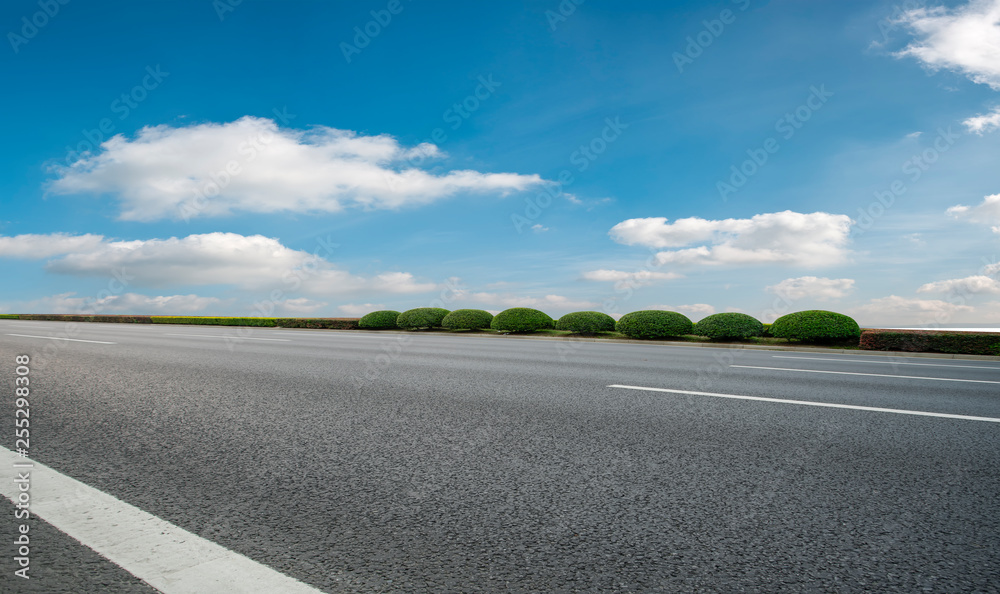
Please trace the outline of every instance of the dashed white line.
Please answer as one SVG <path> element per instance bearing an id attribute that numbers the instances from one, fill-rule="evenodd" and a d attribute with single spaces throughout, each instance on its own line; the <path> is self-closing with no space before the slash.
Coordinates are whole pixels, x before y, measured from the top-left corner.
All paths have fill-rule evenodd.
<path id="1" fill-rule="evenodd" d="M 0 493 L 14 502 L 18 496 L 14 463 L 31 463 L 31 512 L 165 594 L 236 593 L 270 594 L 276 592 L 291 594 L 317 594 L 319 590 L 196 535 L 41 464 L 19 456 L 6 448 L 0 447 Z"/>
<path id="2" fill-rule="evenodd" d="M 62 337 L 40 336 L 33 335 L 11 334 L 5 334 L 11 336 L 46 339 L 55 340 L 61 340 L 79 342 L 89 343 L 106 344 L 118 344 L 114 342 L 111 342 L 79 339 L 66 338 Z"/>
<path id="3" fill-rule="evenodd" d="M 923 363 L 916 363 L 892 361 L 876 361 L 845 359 L 807 357 L 772 355 L 772 358 L 800 360 L 830 361 L 837 362 L 865 363 L 876 364 L 919 366 L 931 366 L 951 368 L 985 369 L 990 370 L 1000 371 L 1000 366 L 984 366 L 962 365 Z"/>
<path id="4" fill-rule="evenodd" d="M 760 397 L 681 390 L 623 385 L 610 385 L 609 388 L 616 388 L 690 395 L 707 396 L 721 398 L 779 403 L 821 407 L 847 409 L 908 415 L 934 417 L 965 420 L 1000 423 L 1000 418 L 983 417 L 930 412 L 841 404 Z"/>
<path id="5" fill-rule="evenodd" d="M 995 384 L 1000 384 L 1000 381 L 980 380 L 945 378 L 880 374 L 820 370 L 785 368 L 779 368 L 756 366 L 732 365 L 728 367 L 738 368 L 784 371 L 808 373 L 817 373 L 846 375 L 875 377 L 937 381 Z"/>
<path id="6" fill-rule="evenodd" d="M 239 336 L 215 335 L 193 334 L 163 334 L 166 336 L 190 337 L 225 338 L 235 340 L 251 340 L 274 341 L 281 341 L 288 342 L 292 340 L 288 339 L 262 338 L 243 337 Z"/>

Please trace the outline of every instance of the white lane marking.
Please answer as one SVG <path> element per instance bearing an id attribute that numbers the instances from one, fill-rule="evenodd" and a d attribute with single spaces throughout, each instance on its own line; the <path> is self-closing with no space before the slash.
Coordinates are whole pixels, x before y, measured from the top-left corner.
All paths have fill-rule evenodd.
<path id="1" fill-rule="evenodd" d="M 828 358 L 785 356 L 772 355 L 772 358 L 800 360 L 832 361 L 837 362 L 867 363 L 876 364 L 898 365 L 919 366 L 931 366 L 953 368 L 986 369 L 991 370 L 1000 371 L 1000 366 L 981 366 L 961 365 L 922 363 L 915 363 L 891 361 L 874 361 Z"/>
<path id="2" fill-rule="evenodd" d="M 15 503 L 19 496 L 17 473 L 29 473 L 31 512 L 165 594 L 236 593 L 260 593 L 314 594 L 321 591 L 198 536 L 52 469 L 0 446 L 0 493 Z M 12 467 L 14 463 L 33 465 L 28 469 Z"/>
<path id="3" fill-rule="evenodd" d="M 74 339 L 61 337 L 41 336 L 28 335 L 16 334 L 9 334 L 9 333 L 5 335 L 12 336 L 34 338 L 48 339 L 55 340 L 62 340 L 80 342 L 90 343 L 105 344 L 118 344 L 114 342 L 98 341 L 92 340 Z"/>
<path id="4" fill-rule="evenodd" d="M 739 368 L 786 371 L 810 373 L 838 374 L 845 375 L 910 379 L 936 381 L 944 381 L 974 383 L 1000 384 L 1000 381 L 980 380 L 911 376 L 849 372 L 787 368 L 779 368 L 755 366 L 731 365 L 728 367 Z"/>
<path id="5" fill-rule="evenodd" d="M 623 385 L 610 385 L 609 388 L 617 388 L 691 395 L 709 396 L 722 398 L 780 403 L 822 407 L 849 409 L 909 415 L 934 417 L 1000 423 L 1000 418 L 983 417 L 907 410 L 829 403 L 760 397 L 703 392 Z"/>
<path id="6" fill-rule="evenodd" d="M 234 340 L 253 340 L 276 341 L 283 341 L 287 342 L 292 340 L 288 339 L 260 338 L 242 337 L 238 336 L 216 335 L 192 334 L 169 334 L 163 334 L 166 336 L 200 337 L 221 338 L 226 338 Z"/>

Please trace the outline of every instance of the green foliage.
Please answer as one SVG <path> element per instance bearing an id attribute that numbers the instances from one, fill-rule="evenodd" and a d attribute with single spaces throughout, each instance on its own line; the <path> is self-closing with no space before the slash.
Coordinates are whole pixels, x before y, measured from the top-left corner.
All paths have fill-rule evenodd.
<path id="1" fill-rule="evenodd" d="M 150 322 L 156 324 L 183 324 L 206 325 L 233 326 L 266 327 L 272 327 L 276 326 L 276 318 L 246 317 L 220 317 L 198 316 L 151 316 Z"/>
<path id="2" fill-rule="evenodd" d="M 755 318 L 743 313 L 728 312 L 710 315 L 695 323 L 693 333 L 697 335 L 704 336 L 714 340 L 722 340 L 743 339 L 761 336 L 763 332 L 763 324 Z"/>
<path id="3" fill-rule="evenodd" d="M 0 314 L 0 319 L 19 319 L 19 318 L 18 314 Z"/>
<path id="4" fill-rule="evenodd" d="M 142 323 L 146 324 L 151 323 L 151 316 L 135 315 L 89 315 L 67 314 L 19 314 L 18 319 L 24 320 L 47 321 L 82 322 L 125 323 Z"/>
<path id="5" fill-rule="evenodd" d="M 364 329 L 394 329 L 398 328 L 396 321 L 401 312 L 390 310 L 381 310 L 365 314 L 358 322 L 358 327 Z"/>
<path id="6" fill-rule="evenodd" d="M 511 308 L 501 312 L 494 317 L 490 326 L 494 330 L 508 332 L 531 332 L 546 329 L 552 329 L 555 324 L 551 317 L 538 310 L 530 308 Z"/>
<path id="7" fill-rule="evenodd" d="M 616 325 L 616 330 L 621 333 L 632 338 L 651 339 L 673 337 L 691 334 L 693 327 L 692 321 L 681 313 L 657 310 L 644 310 L 626 314 L 619 319 Z"/>
<path id="8" fill-rule="evenodd" d="M 397 318 L 396 322 L 399 327 L 405 329 L 428 328 L 435 328 L 440 327 L 444 318 L 450 312 L 446 309 L 440 308 L 426 307 L 411 309 L 401 313 Z"/>
<path id="9" fill-rule="evenodd" d="M 858 323 L 848 316 L 833 312 L 821 310 L 810 310 L 788 314 L 779 318 L 771 325 L 770 332 L 774 337 L 815 342 L 833 342 L 859 338 L 861 333 Z"/>
<path id="10" fill-rule="evenodd" d="M 602 312 L 588 311 L 570 313 L 563 316 L 556 322 L 556 329 L 582 334 L 595 334 L 601 332 L 613 332 L 615 329 L 615 320 L 610 316 Z"/>
<path id="11" fill-rule="evenodd" d="M 867 350 L 918 352 L 932 352 L 981 355 L 1000 355 L 1000 333 L 960 332 L 908 330 L 865 330 L 860 336 L 860 348 Z"/>
<path id="12" fill-rule="evenodd" d="M 770 331 L 771 325 L 772 324 L 762 324 L 762 328 L 763 327 L 761 336 L 764 337 L 772 337 L 772 335 Z"/>
<path id="13" fill-rule="evenodd" d="M 489 328 L 494 316 L 487 311 L 475 309 L 459 309 L 451 312 L 444 317 L 440 324 L 445 328 L 457 330 L 464 329 L 475 330 Z"/>
<path id="14" fill-rule="evenodd" d="M 276 325 L 285 328 L 333 329 L 359 329 L 359 320 L 355 318 L 280 318 L 275 320 Z"/>

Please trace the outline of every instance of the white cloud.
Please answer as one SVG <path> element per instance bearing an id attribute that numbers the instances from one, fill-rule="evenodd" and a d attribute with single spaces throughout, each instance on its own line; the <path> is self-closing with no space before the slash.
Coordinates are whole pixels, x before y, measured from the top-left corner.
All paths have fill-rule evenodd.
<path id="1" fill-rule="evenodd" d="M 0 257 L 28 259 L 40 259 L 83 250 L 92 250 L 101 244 L 104 238 L 100 235 L 87 234 L 75 236 L 61 233 L 53 234 L 26 234 L 10 237 L 0 236 Z"/>
<path id="2" fill-rule="evenodd" d="M 541 297 L 519 296 L 512 294 L 503 294 L 483 292 L 465 293 L 460 295 L 459 300 L 494 306 L 505 308 L 520 307 L 536 308 L 548 313 L 550 309 L 557 311 L 585 309 L 596 307 L 599 303 L 583 300 L 573 300 L 567 297 L 552 294 Z"/>
<path id="3" fill-rule="evenodd" d="M 639 270 L 630 272 L 617 270 L 604 269 L 583 272 L 582 278 L 586 280 L 605 282 L 614 282 L 618 284 L 626 284 L 632 287 L 644 286 L 650 284 L 654 281 L 663 280 L 671 280 L 679 278 L 683 278 L 683 275 L 672 272 L 659 272 L 644 270 Z"/>
<path id="4" fill-rule="evenodd" d="M 443 156 L 436 146 L 426 143 L 407 149 L 390 135 L 364 136 L 351 131 L 320 127 L 309 130 L 280 129 L 272 120 L 247 116 L 227 124 L 206 123 L 176 128 L 164 125 L 144 128 L 131 141 L 120 134 L 101 144 L 101 152 L 85 155 L 68 167 L 55 167 L 58 177 L 48 188 L 55 194 L 115 194 L 122 203 L 121 219 L 143 221 L 225 215 L 237 211 L 264 213 L 279 212 L 336 212 L 351 206 L 373 209 L 391 209 L 428 203 L 463 192 L 507 193 L 546 183 L 540 176 L 458 170 L 440 174 L 429 173 L 418 166 L 423 160 Z"/>
<path id="5" fill-rule="evenodd" d="M 832 279 L 823 277 L 805 276 L 803 277 L 786 279 L 775 285 L 766 287 L 766 290 L 789 300 L 795 300 L 810 298 L 820 301 L 843 298 L 853 290 L 855 281 L 851 279 Z"/>
<path id="6" fill-rule="evenodd" d="M 544 232 L 549 231 L 549 228 L 542 226 L 544 225 L 538 224 L 536 224 L 531 227 L 532 231 L 539 232 Z"/>
<path id="7" fill-rule="evenodd" d="M 207 313 L 219 313 L 208 308 L 218 309 L 230 302 L 212 297 L 202 297 L 192 294 L 186 295 L 152 296 L 130 293 L 108 296 L 98 299 L 91 297 L 77 297 L 75 292 L 69 292 L 46 297 L 25 303 L 19 307 L 24 310 L 18 313 L 39 313 L 99 315 L 108 314 L 163 315 Z"/>
<path id="8" fill-rule="evenodd" d="M 965 125 L 968 131 L 980 135 L 1000 129 L 1000 107 L 998 107 L 988 114 L 971 117 L 963 121 L 963 125 Z"/>
<path id="9" fill-rule="evenodd" d="M 46 263 L 46 271 L 85 277 L 118 278 L 129 286 L 230 285 L 245 289 L 262 291 L 279 288 L 287 293 L 299 292 L 322 296 L 351 294 L 367 291 L 383 293 L 418 293 L 435 290 L 437 284 L 419 282 L 408 272 L 386 272 L 370 277 L 361 277 L 335 267 L 333 263 L 304 251 L 290 249 L 272 238 L 215 232 L 178 238 L 125 241 L 103 241 Z"/>
<path id="10" fill-rule="evenodd" d="M 327 305 L 329 305 L 325 302 L 315 301 L 307 298 L 293 298 L 287 299 L 280 302 L 277 307 L 281 312 L 292 316 L 313 314 Z"/>
<path id="11" fill-rule="evenodd" d="M 917 293 L 951 293 L 963 295 L 974 294 L 1000 294 L 1000 281 L 988 276 L 977 275 L 959 279 L 952 279 L 928 283 L 923 285 L 917 289 Z"/>
<path id="12" fill-rule="evenodd" d="M 922 135 L 922 131 L 917 131 L 915 132 L 909 133 L 905 135 L 906 140 L 907 139 L 917 139 Z"/>
<path id="13" fill-rule="evenodd" d="M 363 303 L 365 304 L 345 304 L 338 307 L 339 312 L 345 315 L 353 317 L 360 317 L 368 313 L 375 311 L 384 310 L 385 306 L 381 304 Z"/>
<path id="14" fill-rule="evenodd" d="M 846 247 L 852 222 L 848 216 L 819 212 L 808 214 L 785 211 L 755 215 L 749 219 L 708 220 L 695 217 L 678 220 L 672 223 L 662 217 L 625 220 L 612 228 L 609 234 L 615 241 L 628 245 L 641 245 L 654 248 L 679 247 L 700 243 L 711 244 L 679 250 L 659 252 L 656 261 L 661 264 L 700 265 L 727 265 L 778 264 L 815 267 L 842 263 L 849 256 Z"/>
<path id="15" fill-rule="evenodd" d="M 996 90 L 1000 90 L 1000 0 L 972 0 L 967 4 L 951 10 L 943 7 L 929 8 L 919 8 L 908 11 L 901 17 L 901 22 L 910 28 L 917 40 L 895 55 L 914 57 L 932 70 L 946 69 L 960 72 L 976 83 L 985 84 Z"/>
<path id="16" fill-rule="evenodd" d="M 940 300 L 912 299 L 891 295 L 883 298 L 873 299 L 867 304 L 852 309 L 848 312 L 862 324 L 878 327 L 896 325 L 916 325 L 945 324 L 949 322 L 959 323 L 965 321 L 990 321 L 984 317 L 985 312 L 977 313 L 972 306 L 955 304 Z"/>
<path id="17" fill-rule="evenodd" d="M 701 318 L 715 313 L 716 311 L 714 307 L 708 304 L 699 303 L 701 304 L 675 305 L 655 305 L 648 308 L 650 309 L 672 311 L 682 313 L 692 318 L 696 321 Z"/>
<path id="18" fill-rule="evenodd" d="M 947 209 L 946 213 L 957 218 L 966 218 L 973 222 L 992 224 L 1000 224 L 1000 193 L 984 197 L 983 203 L 976 206 L 957 205 Z M 997 226 L 992 229 L 1000 234 Z"/>

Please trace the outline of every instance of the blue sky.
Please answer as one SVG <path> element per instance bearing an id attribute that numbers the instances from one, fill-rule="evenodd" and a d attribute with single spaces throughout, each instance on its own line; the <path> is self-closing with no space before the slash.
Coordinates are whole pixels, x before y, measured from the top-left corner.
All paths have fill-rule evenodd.
<path id="1" fill-rule="evenodd" d="M 1000 0 L 940 3 L 833 1 L 607 2 L 574 0 L 477 4 L 402 0 L 342 3 L 241 1 L 99 2 L 45 0 L 4 2 L 0 14 L 6 39 L 0 73 L 10 86 L 0 99 L 6 121 L 0 180 L 0 263 L 8 280 L 0 289 L 0 311 L 352 317 L 377 309 L 535 307 L 555 316 L 583 309 L 619 314 L 652 307 L 680 311 L 696 320 L 713 312 L 742 311 L 768 321 L 786 312 L 818 308 L 850 313 L 865 325 L 996 324 L 1000 315 Z"/>

